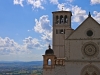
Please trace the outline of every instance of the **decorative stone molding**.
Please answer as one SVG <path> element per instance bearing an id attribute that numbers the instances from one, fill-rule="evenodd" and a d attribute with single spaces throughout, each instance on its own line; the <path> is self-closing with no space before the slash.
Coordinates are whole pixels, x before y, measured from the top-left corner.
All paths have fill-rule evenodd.
<path id="1" fill-rule="evenodd" d="M 84 67 L 83 68 L 81 71 L 81 75 L 99 75 L 100 73 L 100 72 L 99 68 L 95 66 L 90 64 L 91 65 L 87 65 Z"/>
<path id="2" fill-rule="evenodd" d="M 82 54 L 86 57 L 93 58 L 91 57 L 96 57 L 98 55 L 99 51 L 99 47 L 97 46 L 98 45 L 92 42 L 88 42 L 84 44 L 83 43 L 82 50 Z"/>

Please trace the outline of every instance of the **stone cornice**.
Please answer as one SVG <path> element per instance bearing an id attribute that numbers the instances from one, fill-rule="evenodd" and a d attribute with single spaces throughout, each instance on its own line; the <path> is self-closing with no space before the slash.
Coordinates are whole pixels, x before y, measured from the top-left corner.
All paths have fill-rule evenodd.
<path id="1" fill-rule="evenodd" d="M 68 40 L 100 40 L 100 38 L 74 38 L 72 39 L 65 39 Z"/>
<path id="2" fill-rule="evenodd" d="M 100 60 L 65 60 L 65 62 L 91 62 L 89 63 L 96 62 L 100 62 Z"/>

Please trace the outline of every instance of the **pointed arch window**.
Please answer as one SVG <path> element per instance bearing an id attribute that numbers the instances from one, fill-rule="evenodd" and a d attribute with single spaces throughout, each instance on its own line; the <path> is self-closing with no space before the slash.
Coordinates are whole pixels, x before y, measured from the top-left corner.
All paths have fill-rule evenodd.
<path id="1" fill-rule="evenodd" d="M 60 24 L 64 23 L 64 19 L 62 15 L 60 17 Z"/>
<path id="2" fill-rule="evenodd" d="M 64 23 L 68 23 L 68 19 L 66 14 L 64 17 Z"/>

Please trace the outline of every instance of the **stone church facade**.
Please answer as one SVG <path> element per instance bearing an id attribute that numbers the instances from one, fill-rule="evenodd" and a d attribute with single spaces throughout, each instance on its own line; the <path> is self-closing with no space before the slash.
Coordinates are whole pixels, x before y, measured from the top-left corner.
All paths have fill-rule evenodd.
<path id="1" fill-rule="evenodd" d="M 97 21 L 92 18 L 90 12 L 87 18 L 74 30 L 71 26 L 71 18 L 72 14 L 71 11 L 54 11 L 56 12 L 52 12 L 53 16 L 53 40 L 52 44 L 53 42 L 52 48 L 53 46 L 53 51 L 49 45 L 49 49 L 46 50 L 44 55 L 43 56 L 43 75 L 100 75 L 100 25 Z"/>

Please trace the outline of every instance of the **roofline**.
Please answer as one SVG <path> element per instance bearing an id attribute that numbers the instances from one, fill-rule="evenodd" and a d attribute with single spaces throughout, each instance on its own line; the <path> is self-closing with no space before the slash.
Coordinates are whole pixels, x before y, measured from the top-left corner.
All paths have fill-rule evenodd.
<path id="1" fill-rule="evenodd" d="M 70 11 L 54 11 L 53 13 L 52 11 L 52 15 L 54 13 L 58 13 L 58 12 L 62 13 L 63 12 L 71 13 L 71 17 L 72 16 L 72 12 Z"/>
<path id="2" fill-rule="evenodd" d="M 91 17 L 98 25 L 100 25 L 93 17 L 89 16 L 77 27 L 66 39 L 67 39 L 78 29 L 79 29 L 84 22 L 89 18 Z"/>

